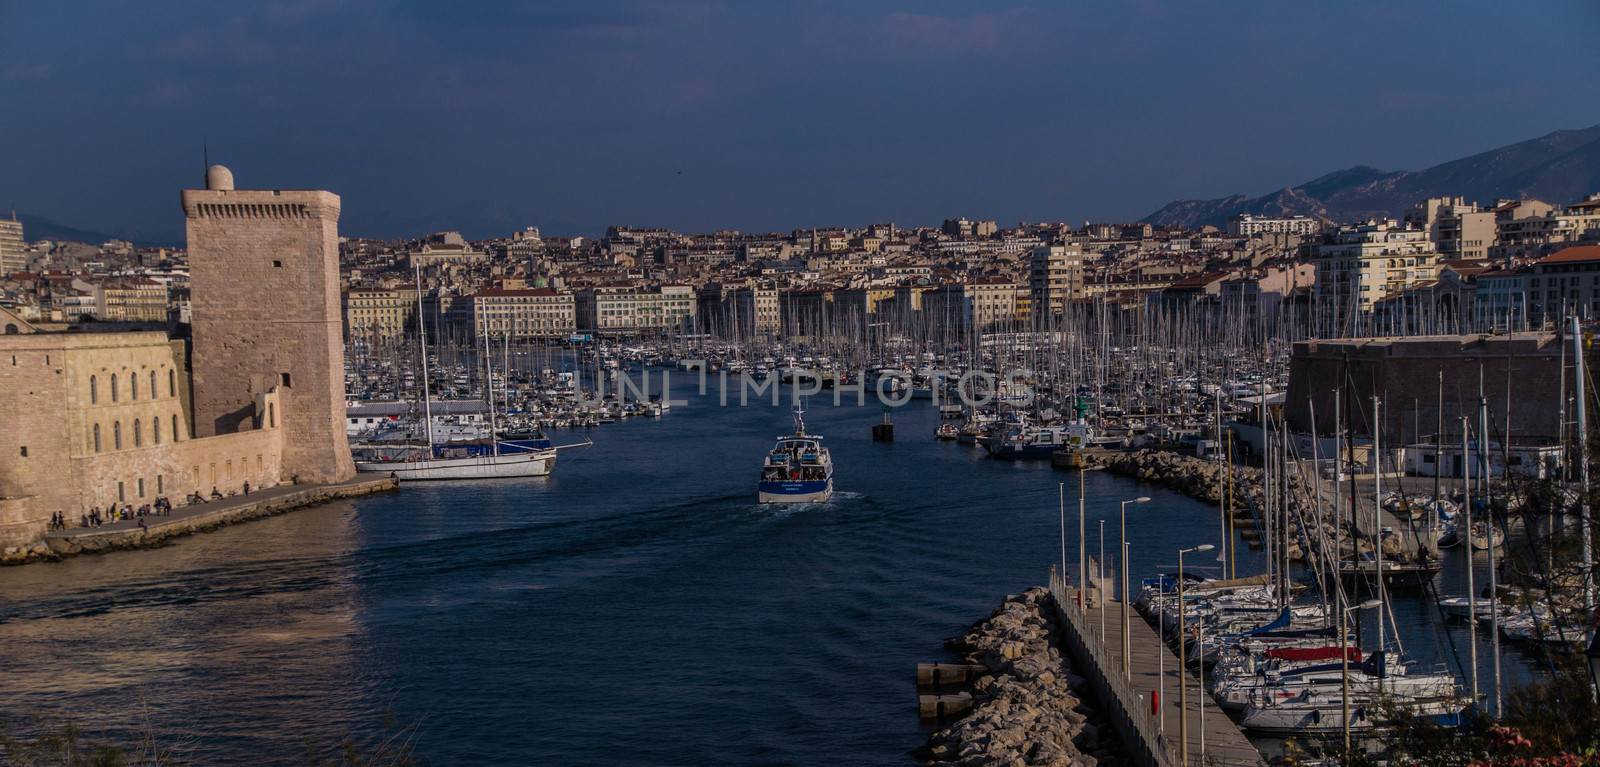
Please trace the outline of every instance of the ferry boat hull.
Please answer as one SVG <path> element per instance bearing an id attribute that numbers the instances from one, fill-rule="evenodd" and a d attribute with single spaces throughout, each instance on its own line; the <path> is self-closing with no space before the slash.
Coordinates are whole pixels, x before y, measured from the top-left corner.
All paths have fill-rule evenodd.
<path id="1" fill-rule="evenodd" d="M 557 459 L 555 450 L 548 451 L 438 459 L 418 461 L 363 461 L 356 464 L 358 471 L 391 474 L 403 481 L 415 481 L 537 477 L 549 476 Z"/>
<path id="2" fill-rule="evenodd" d="M 761 481 L 758 486 L 758 498 L 760 503 L 816 503 L 828 501 L 833 493 L 832 478 L 824 480 L 798 481 Z"/>

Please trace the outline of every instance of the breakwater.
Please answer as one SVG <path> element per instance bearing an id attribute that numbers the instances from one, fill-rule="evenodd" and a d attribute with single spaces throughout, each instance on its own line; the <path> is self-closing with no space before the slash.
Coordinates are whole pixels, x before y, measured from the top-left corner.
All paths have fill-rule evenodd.
<path id="1" fill-rule="evenodd" d="M 45 561 L 54 561 L 81 554 L 156 547 L 171 539 L 238 523 L 277 515 L 296 509 L 336 500 L 392 490 L 398 487 L 398 480 L 385 476 L 362 475 L 350 481 L 325 485 L 290 485 L 176 508 L 167 516 L 148 516 L 95 527 L 74 527 L 49 533 L 43 540 L 24 546 L 8 547 L 0 551 L 0 565 L 14 565 Z"/>
<path id="2" fill-rule="evenodd" d="M 950 726 L 935 732 L 916 754 L 926 765 L 1050 765 L 1059 767 L 1121 763 L 1119 742 L 1098 714 L 1073 691 L 1085 681 L 1070 672 L 1059 649 L 1060 629 L 1049 590 L 1038 587 L 1007 598 L 993 615 L 946 645 L 962 653 L 968 663 L 986 670 L 973 684 L 973 706 L 970 714 Z"/>

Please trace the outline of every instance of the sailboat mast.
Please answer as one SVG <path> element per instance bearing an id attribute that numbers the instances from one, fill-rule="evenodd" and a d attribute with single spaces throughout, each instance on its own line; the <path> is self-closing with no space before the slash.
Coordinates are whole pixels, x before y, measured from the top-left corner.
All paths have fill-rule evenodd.
<path id="1" fill-rule="evenodd" d="M 430 457 L 431 459 L 434 444 L 431 413 L 431 391 L 429 377 L 426 325 L 424 317 L 423 294 L 420 272 L 420 264 L 414 264 L 414 268 L 418 299 L 418 323 L 419 341 L 421 352 L 421 363 L 423 390 L 424 423 Z"/>
<path id="2" fill-rule="evenodd" d="M 1586 611 L 1592 615 L 1595 608 L 1595 587 L 1593 569 L 1593 548 L 1589 498 L 1589 470 L 1587 430 L 1585 377 L 1586 373 L 1581 331 L 1578 318 L 1575 313 L 1569 321 L 1573 347 L 1576 402 L 1577 434 L 1580 466 L 1580 528 L 1582 543 L 1584 599 L 1583 603 Z"/>
<path id="3" fill-rule="evenodd" d="M 499 447 L 494 390 L 492 378 L 492 366 L 490 349 L 487 330 L 487 321 L 480 329 L 482 338 L 486 393 L 485 401 L 489 411 L 490 439 L 493 456 L 499 456 Z"/>

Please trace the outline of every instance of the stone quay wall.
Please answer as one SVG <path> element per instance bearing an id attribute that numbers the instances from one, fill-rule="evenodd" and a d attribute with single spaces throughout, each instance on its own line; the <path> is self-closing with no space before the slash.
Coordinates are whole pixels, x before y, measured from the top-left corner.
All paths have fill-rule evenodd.
<path id="1" fill-rule="evenodd" d="M 220 502 L 215 509 L 195 511 L 180 508 L 170 517 L 147 517 L 144 529 L 124 522 L 108 529 L 78 529 L 52 534 L 41 541 L 0 549 L 0 565 L 13 565 L 57 560 L 73 555 L 159 547 L 172 538 L 213 530 L 225 526 L 281 514 L 292 510 L 336 500 L 392 490 L 398 487 L 398 481 L 388 476 L 329 485 L 314 485 L 286 492 L 271 493 L 254 500 L 236 496 Z"/>

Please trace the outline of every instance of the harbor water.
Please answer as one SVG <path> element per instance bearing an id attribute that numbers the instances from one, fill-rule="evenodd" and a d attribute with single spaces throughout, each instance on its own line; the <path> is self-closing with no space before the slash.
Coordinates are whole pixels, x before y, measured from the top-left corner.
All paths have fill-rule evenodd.
<path id="1" fill-rule="evenodd" d="M 148 732 L 196 763 L 305 764 L 305 754 L 398 729 L 434 764 L 905 764 L 926 735 L 916 718 L 913 664 L 947 657 L 940 644 L 995 608 L 1003 596 L 1043 582 L 1059 555 L 1058 486 L 1065 483 L 1069 559 L 1076 568 L 1076 476 L 1039 463 L 989 460 L 981 449 L 932 439 L 939 417 L 925 400 L 895 411 L 895 442 L 874 443 L 868 430 L 881 419 L 877 404 L 833 406 L 826 394 L 810 401 L 807 423 L 833 450 L 837 495 L 827 504 L 759 506 L 754 489 L 764 451 L 792 426 L 784 405 L 719 406 L 715 396 L 673 391 L 688 401 L 658 420 L 630 420 L 593 430 L 594 447 L 563 453 L 553 478 L 407 485 L 398 492 L 318 507 L 178 541 L 165 548 L 0 570 L 0 645 L 5 688 L 0 717 L 13 730 L 42 722 L 74 722 L 94 737 L 121 739 Z M 1135 576 L 1172 566 L 1177 548 L 1217 541 L 1217 509 L 1119 476 L 1087 475 L 1089 552 L 1116 551 L 1119 500 L 1149 494 L 1154 502 L 1128 508 Z M 1239 571 L 1258 571 L 1260 556 L 1241 549 Z"/>

